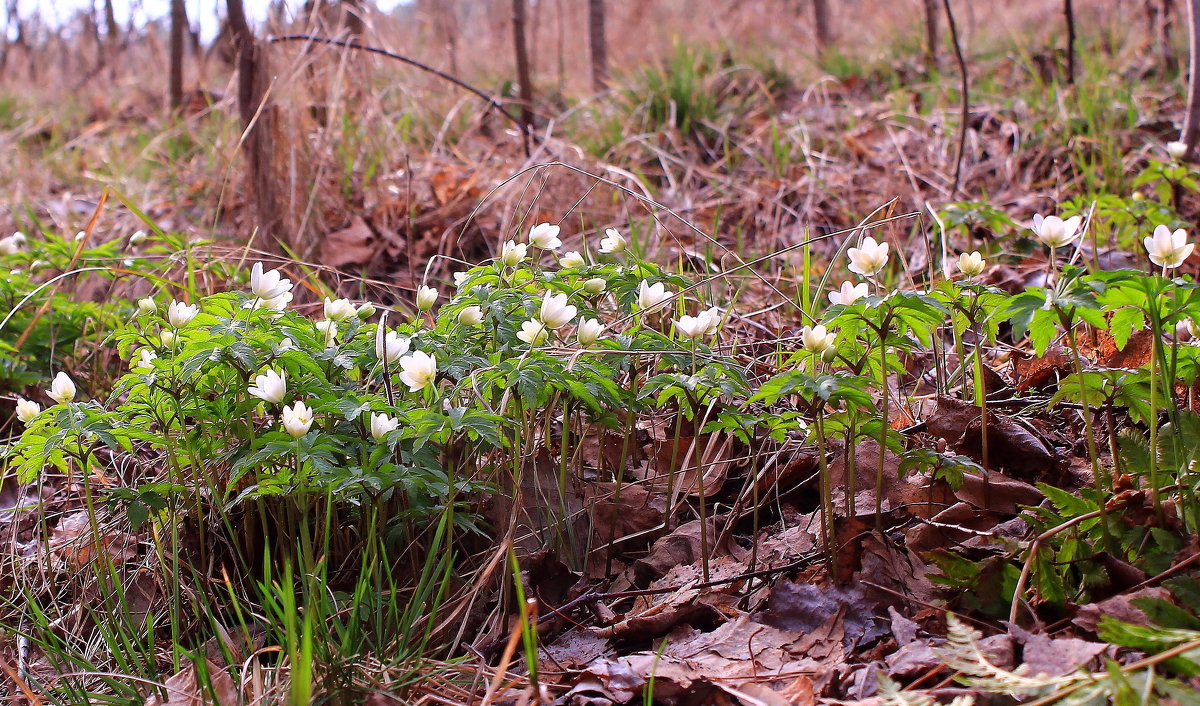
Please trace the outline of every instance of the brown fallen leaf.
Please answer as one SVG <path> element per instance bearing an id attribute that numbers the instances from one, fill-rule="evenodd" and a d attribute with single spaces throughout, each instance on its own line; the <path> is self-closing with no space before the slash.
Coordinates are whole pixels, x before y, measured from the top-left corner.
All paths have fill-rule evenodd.
<path id="1" fill-rule="evenodd" d="M 376 255 L 375 234 L 361 216 L 355 216 L 347 228 L 326 235 L 321 241 L 320 250 L 321 263 L 336 268 L 352 266 L 361 266 L 371 262 Z"/>
<path id="2" fill-rule="evenodd" d="M 144 702 L 144 706 L 230 706 L 240 703 L 238 692 L 229 674 L 207 659 L 205 664 L 209 686 L 202 685 L 195 664 L 189 664 L 180 671 L 166 680 L 165 685 L 167 693 L 166 700 L 162 700 L 157 694 L 153 694 Z"/>
<path id="3" fill-rule="evenodd" d="M 1097 603 L 1091 603 L 1079 606 L 1071 623 L 1094 634 L 1101 619 L 1106 616 L 1120 621 L 1137 625 L 1148 625 L 1151 621 L 1144 611 L 1133 604 L 1133 600 L 1144 597 L 1170 600 L 1172 594 L 1164 587 L 1148 587 L 1137 591 L 1111 597 Z"/>
<path id="4" fill-rule="evenodd" d="M 1106 643 L 1092 642 L 1075 638 L 1052 638 L 1045 634 L 1028 632 L 1018 626 L 1009 624 L 1009 631 L 1023 647 L 1022 654 L 1022 663 L 1028 670 L 1029 675 L 1045 675 L 1051 677 L 1067 675 L 1085 666 L 1109 647 Z"/>

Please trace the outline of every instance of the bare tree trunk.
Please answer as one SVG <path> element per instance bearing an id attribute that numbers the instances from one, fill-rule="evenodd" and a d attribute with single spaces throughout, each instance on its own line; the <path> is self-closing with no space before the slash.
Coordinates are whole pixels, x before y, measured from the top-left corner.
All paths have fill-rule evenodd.
<path id="1" fill-rule="evenodd" d="M 957 194 L 961 185 L 961 172 L 966 143 L 966 133 L 968 128 L 969 110 L 969 80 L 967 63 L 962 50 L 957 27 L 950 0 L 942 0 L 948 27 L 960 73 L 961 82 L 960 87 L 961 97 L 959 137 L 952 188 L 950 194 L 952 198 Z"/>
<path id="2" fill-rule="evenodd" d="M 1191 160 L 1195 157 L 1197 136 L 1200 132 L 1200 56 L 1200 0 L 1188 0 L 1187 5 L 1189 45 L 1189 83 L 1187 109 L 1184 125 L 1180 139 L 1187 147 L 1184 159 Z"/>
<path id="3" fill-rule="evenodd" d="M 533 91 L 530 65 L 526 41 L 526 6 L 527 0 L 512 0 L 513 15 L 512 19 L 517 75 L 521 105 L 521 121 L 527 133 L 532 130 L 534 118 L 533 113 Z"/>
<path id="4" fill-rule="evenodd" d="M 1067 27 L 1067 83 L 1074 86 L 1076 71 L 1076 59 L 1075 48 L 1076 32 L 1075 19 L 1072 0 L 1064 0 L 1064 4 L 1063 9 Z"/>
<path id="5" fill-rule="evenodd" d="M 938 17 L 941 11 L 936 0 L 923 0 L 927 51 L 928 70 L 933 71 L 939 67 L 939 26 Z"/>
<path id="6" fill-rule="evenodd" d="M 104 9 L 106 31 L 107 59 L 109 63 L 110 75 L 114 79 L 116 75 L 117 59 L 117 55 L 119 51 L 120 37 L 120 28 L 116 20 L 113 4 L 113 0 L 105 0 Z"/>
<path id="7" fill-rule="evenodd" d="M 171 0 L 169 62 L 169 105 L 173 111 L 178 110 L 182 103 L 183 85 L 183 64 L 184 38 L 186 18 L 184 0 Z"/>
<path id="8" fill-rule="evenodd" d="M 273 164 L 272 125 L 274 121 L 274 111 L 264 104 L 270 79 L 269 61 L 264 49 L 248 25 L 242 0 L 227 0 L 228 21 L 237 57 L 238 83 L 238 105 L 243 127 L 246 131 L 245 143 L 251 183 L 257 214 L 259 233 L 264 242 L 273 246 L 279 220 Z"/>
<path id="9" fill-rule="evenodd" d="M 608 57 L 605 20 L 605 0 L 588 0 L 589 38 L 590 47 L 593 89 L 598 92 L 605 90 L 608 84 Z"/>
<path id="10" fill-rule="evenodd" d="M 829 0 L 813 0 L 813 15 L 815 32 L 819 55 L 823 57 L 832 43 L 833 37 L 829 4 Z"/>

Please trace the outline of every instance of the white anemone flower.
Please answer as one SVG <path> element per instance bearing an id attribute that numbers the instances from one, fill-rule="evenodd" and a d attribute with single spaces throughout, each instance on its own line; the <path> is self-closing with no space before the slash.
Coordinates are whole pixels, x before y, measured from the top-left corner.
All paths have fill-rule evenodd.
<path id="1" fill-rule="evenodd" d="M 849 269 L 854 272 L 870 277 L 883 270 L 887 263 L 889 255 L 889 246 L 886 242 L 880 243 L 870 236 L 865 236 L 859 247 L 849 249 L 847 253 L 851 263 Z"/>
<path id="2" fill-rule="evenodd" d="M 370 432 L 373 439 L 377 441 L 381 440 L 389 433 L 397 429 L 400 423 L 399 419 L 385 414 L 377 413 L 370 414 Z"/>
<path id="3" fill-rule="evenodd" d="M 357 315 L 357 309 L 350 303 L 348 299 L 342 298 L 335 300 L 330 300 L 327 296 L 324 300 L 323 311 L 324 315 L 328 320 L 335 321 L 341 321 Z"/>
<path id="4" fill-rule="evenodd" d="M 838 290 L 829 293 L 828 296 L 831 303 L 837 305 L 849 306 L 858 300 L 868 295 L 868 285 L 864 283 L 855 284 L 849 281 L 844 281 Z"/>
<path id="5" fill-rule="evenodd" d="M 518 243 L 510 239 L 503 244 L 500 258 L 500 262 L 507 267 L 514 267 L 524 261 L 527 255 L 527 245 L 523 243 Z"/>
<path id="6" fill-rule="evenodd" d="M 977 250 L 971 253 L 961 253 L 958 262 L 958 268 L 963 275 L 968 278 L 973 278 L 983 273 L 986 268 L 986 262 Z"/>
<path id="7" fill-rule="evenodd" d="M 695 340 L 705 336 L 710 324 L 707 316 L 703 315 L 694 317 L 685 315 L 673 321 L 677 335 L 686 340 Z"/>
<path id="8" fill-rule="evenodd" d="M 555 250 L 561 246 L 562 242 L 558 237 L 560 230 L 559 226 L 548 223 L 541 223 L 533 227 L 530 232 L 528 237 L 529 245 L 537 248 L 549 250 Z"/>
<path id="9" fill-rule="evenodd" d="M 167 316 L 168 321 L 174 328 L 183 328 L 193 320 L 198 314 L 200 310 L 198 305 L 190 305 L 177 301 L 173 300 L 168 307 Z"/>
<path id="10" fill-rule="evenodd" d="M 598 320 L 594 318 L 581 320 L 576 332 L 577 338 L 581 346 L 587 347 L 596 342 L 600 337 L 605 329 L 604 325 L 600 324 Z"/>
<path id="11" fill-rule="evenodd" d="M 801 335 L 801 339 L 804 349 L 818 355 L 823 355 L 832 350 L 834 347 L 836 339 L 836 333 L 828 331 L 824 325 L 817 325 L 815 326 L 805 326 L 802 330 Z"/>
<path id="12" fill-rule="evenodd" d="M 569 251 L 563 255 L 559 262 L 561 267 L 566 268 L 572 268 L 579 267 L 585 264 L 585 261 L 582 255 L 577 251 Z"/>
<path id="13" fill-rule="evenodd" d="M 285 398 L 287 389 L 286 382 L 286 373 L 279 373 L 272 369 L 268 369 L 265 373 L 255 376 L 254 385 L 247 388 L 248 393 L 265 401 L 272 404 L 278 404 Z"/>
<path id="14" fill-rule="evenodd" d="M 524 322 L 520 331 L 516 334 L 519 339 L 535 347 L 545 342 L 549 334 L 549 331 L 544 323 L 536 319 L 531 319 Z"/>
<path id="15" fill-rule="evenodd" d="M 1172 232 L 1167 226 L 1159 224 L 1155 229 L 1152 236 L 1144 237 L 1144 243 L 1151 261 L 1165 270 L 1179 267 L 1194 251 L 1195 245 L 1187 242 L 1187 232 L 1181 228 Z"/>
<path id="16" fill-rule="evenodd" d="M 662 305 L 667 299 L 671 297 L 674 293 L 666 289 L 663 283 L 650 284 L 647 280 L 643 280 L 640 285 L 639 290 L 638 306 L 640 311 L 647 313 L 656 309 Z"/>
<path id="17" fill-rule="evenodd" d="M 432 384 L 437 374 L 436 357 L 419 350 L 399 359 L 400 372 L 400 380 L 409 387 L 410 391 L 415 392 Z"/>
<path id="18" fill-rule="evenodd" d="M 301 401 L 297 401 L 293 406 L 284 406 L 281 411 L 281 422 L 286 432 L 292 437 L 297 439 L 305 435 L 310 429 L 314 420 L 314 412 Z"/>
<path id="19" fill-rule="evenodd" d="M 71 402 L 75 397 L 77 393 L 77 389 L 75 384 L 71 378 L 64 372 L 59 371 L 53 380 L 50 389 L 46 391 L 48 396 L 58 403 L 63 404 Z"/>
<path id="20" fill-rule="evenodd" d="M 627 240 L 614 228 L 605 229 L 605 237 L 600 240 L 600 253 L 613 254 L 619 253 L 625 250 L 627 246 Z"/>
<path id="21" fill-rule="evenodd" d="M 18 398 L 16 405 L 16 413 L 17 417 L 23 424 L 28 425 L 41 413 L 41 407 L 37 402 L 22 398 Z"/>
<path id="22" fill-rule="evenodd" d="M 264 300 L 273 300 L 292 290 L 292 284 L 290 280 L 282 277 L 278 269 L 264 272 L 263 263 L 257 262 L 252 266 L 251 281 L 251 292 L 258 298 Z"/>
<path id="23" fill-rule="evenodd" d="M 553 330 L 562 327 L 577 315 L 577 307 L 568 304 L 568 298 L 565 293 L 553 294 L 547 292 L 542 302 L 539 313 L 539 318 L 546 327 Z"/>
<path id="24" fill-rule="evenodd" d="M 1034 215 L 1031 229 L 1042 243 L 1052 248 L 1064 247 L 1074 241 L 1079 234 L 1079 230 L 1082 220 L 1080 216 L 1075 216 L 1065 219 L 1055 216 L 1042 217 L 1040 213 Z"/>

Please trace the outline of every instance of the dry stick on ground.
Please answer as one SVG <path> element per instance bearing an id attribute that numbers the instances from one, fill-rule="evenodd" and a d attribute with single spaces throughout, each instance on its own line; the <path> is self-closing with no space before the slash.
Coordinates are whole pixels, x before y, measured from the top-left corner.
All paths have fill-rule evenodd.
<path id="1" fill-rule="evenodd" d="M 593 90 L 599 92 L 606 90 L 608 83 L 608 67 L 607 44 L 605 24 L 605 0 L 588 0 L 588 21 Z"/>
<path id="2" fill-rule="evenodd" d="M 510 114 L 498 99 L 451 75 L 408 57 L 379 48 L 346 41 L 311 35 L 286 35 L 269 39 L 270 43 L 293 41 L 301 41 L 325 44 L 357 50 L 384 56 L 407 64 L 429 73 L 449 82 L 481 98 L 502 116 L 516 125 L 522 134 L 526 157 L 530 154 L 529 144 L 530 134 L 525 124 L 518 118 Z"/>
<path id="3" fill-rule="evenodd" d="M 957 63 L 960 71 L 961 83 L 960 87 L 961 99 L 959 138 L 952 189 L 950 193 L 951 199 L 960 189 L 962 163 L 965 151 L 966 133 L 969 114 L 969 88 L 967 64 L 963 54 L 953 11 L 949 0 L 943 0 L 943 7 L 945 12 Z"/>
<path id="4" fill-rule="evenodd" d="M 512 23 L 517 74 L 521 104 L 521 119 L 526 135 L 533 127 L 533 93 L 531 71 L 526 40 L 526 0 L 513 0 L 512 5 L 513 10 Z"/>
<path id="5" fill-rule="evenodd" d="M 1200 53 L 1200 0 L 1188 0 L 1187 6 L 1188 16 L 1189 58 L 1189 84 L 1186 117 L 1180 140 L 1187 146 L 1184 159 L 1192 159 L 1195 154 L 1196 139 L 1200 130 L 1200 71 L 1198 71 L 1198 53 Z"/>
<path id="6" fill-rule="evenodd" d="M 1074 85 L 1076 72 L 1076 61 L 1075 46 L 1076 34 L 1075 19 L 1073 9 L 1073 0 L 1064 0 L 1063 10 L 1065 18 L 1067 30 L 1067 81 L 1069 85 Z"/>

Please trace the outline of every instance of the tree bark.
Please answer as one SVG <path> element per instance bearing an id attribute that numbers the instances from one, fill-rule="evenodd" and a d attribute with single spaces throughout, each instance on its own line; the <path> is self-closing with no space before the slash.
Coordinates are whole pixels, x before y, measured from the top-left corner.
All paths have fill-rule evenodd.
<path id="1" fill-rule="evenodd" d="M 512 19 L 517 75 L 521 105 L 520 119 L 527 133 L 532 130 L 534 118 L 533 113 L 533 92 L 531 70 L 526 41 L 526 6 L 527 0 L 512 0 L 512 6 L 513 14 Z"/>
<path id="2" fill-rule="evenodd" d="M 936 0 L 923 0 L 925 26 L 928 70 L 933 71 L 939 67 L 939 26 L 938 17 L 941 11 Z"/>
<path id="3" fill-rule="evenodd" d="M 1183 159 L 1190 160 L 1195 157 L 1197 136 L 1200 132 L 1200 70 L 1198 53 L 1200 53 L 1200 0 L 1188 0 L 1187 5 L 1189 45 L 1188 86 L 1188 97 L 1185 121 L 1180 140 L 1188 147 Z"/>
<path id="4" fill-rule="evenodd" d="M 169 105 L 172 110 L 178 110 L 182 103 L 183 87 L 183 59 L 186 18 L 184 0 L 171 0 L 170 28 L 169 67 Z"/>
<path id="5" fill-rule="evenodd" d="M 590 47 L 593 89 L 597 92 L 605 90 L 608 85 L 608 53 L 605 22 L 606 18 L 605 0 L 588 0 L 589 40 Z"/>
<path id="6" fill-rule="evenodd" d="M 1072 0 L 1064 0 L 1063 10 L 1067 27 L 1067 83 L 1074 86 L 1076 73 L 1076 59 L 1075 48 L 1076 32 L 1075 19 Z"/>
<path id="7" fill-rule="evenodd" d="M 833 41 L 833 37 L 829 3 L 829 0 L 813 0 L 813 15 L 815 32 L 819 55 L 823 57 Z"/>
<path id="8" fill-rule="evenodd" d="M 264 103 L 269 85 L 270 67 L 264 46 L 260 44 L 248 24 L 242 0 L 227 0 L 228 20 L 237 59 L 237 89 L 239 113 L 245 133 L 245 153 L 247 158 L 260 238 L 261 242 L 273 246 L 279 219 L 274 176 L 274 154 L 272 142 L 274 111 Z"/>

